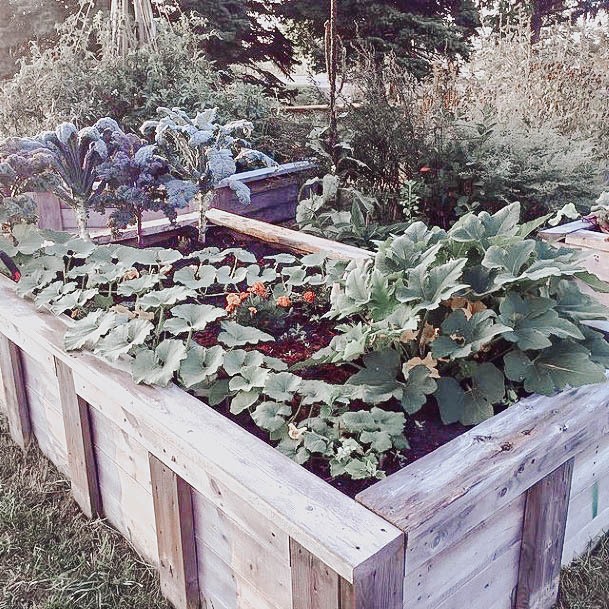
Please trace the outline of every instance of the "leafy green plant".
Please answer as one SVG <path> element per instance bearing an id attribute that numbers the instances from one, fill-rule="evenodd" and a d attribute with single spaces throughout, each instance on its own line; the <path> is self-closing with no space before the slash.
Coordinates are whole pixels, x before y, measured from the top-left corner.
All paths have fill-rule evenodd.
<path id="1" fill-rule="evenodd" d="M 114 120 L 109 118 L 102 118 L 96 122 L 94 126 L 85 128 L 79 131 L 73 123 L 62 123 L 53 131 L 44 132 L 34 137 L 24 138 L 9 138 L 0 143 L 0 156 L 5 157 L 5 162 L 18 173 L 25 176 L 27 186 L 38 190 L 51 192 L 70 205 L 75 213 L 81 239 L 89 240 L 87 227 L 88 209 L 93 195 L 97 178 L 97 169 L 112 153 L 115 149 L 125 145 L 127 137 Z"/>
<path id="2" fill-rule="evenodd" d="M 334 262 L 319 254 L 297 257 L 287 253 L 266 258 L 263 265 L 248 250 L 207 248 L 184 258 L 178 251 L 160 248 L 136 249 L 118 245 L 102 246 L 25 225 L 15 225 L 10 239 L 2 239 L 0 248 L 16 259 L 24 272 L 17 292 L 57 315 L 68 313 L 74 318 L 64 338 L 68 350 L 87 349 L 111 361 L 121 358 L 137 382 L 164 386 L 174 380 L 212 406 L 226 407 L 235 416 L 249 416 L 277 448 L 301 464 L 313 459 L 326 462 L 331 475 L 358 479 L 382 477 L 387 456 L 408 446 L 404 433 L 405 419 L 431 401 L 437 403 L 443 422 L 471 425 L 491 416 L 498 405 L 509 405 L 528 393 L 550 394 L 570 386 L 604 382 L 609 358 L 609 345 L 603 335 L 587 326 L 585 321 L 606 317 L 606 308 L 579 290 L 574 278 L 609 289 L 586 272 L 580 253 L 527 238 L 544 219 L 519 225 L 519 206 L 515 203 L 494 214 L 465 214 L 449 232 L 417 222 L 380 243 L 376 254 L 369 261 Z M 282 331 L 264 325 L 250 309 L 277 308 L 289 319 L 293 311 L 304 308 L 338 321 L 329 345 L 292 368 L 269 352 Z M 328 364 L 349 372 L 346 383 L 314 380 L 308 367 Z"/>
<path id="3" fill-rule="evenodd" d="M 109 224 L 114 232 L 131 225 L 137 226 L 138 247 L 143 247 L 142 218 L 146 211 L 162 211 L 172 222 L 176 220 L 178 210 L 187 206 L 197 193 L 197 188 L 191 182 L 174 178 L 171 174 L 168 161 L 155 153 L 154 149 L 136 136 L 127 134 L 119 148 L 110 153 L 107 159 L 97 167 L 95 173 L 97 181 L 89 205 L 101 214 L 111 208 Z"/>
<path id="4" fill-rule="evenodd" d="M 513 402 L 526 393 L 550 394 L 566 387 L 605 381 L 604 369 L 609 361 L 609 345 L 601 334 L 581 323 L 586 320 L 605 317 L 607 310 L 580 290 L 571 278 L 589 279 L 579 253 L 525 237 L 541 222 L 518 225 L 520 206 L 514 203 L 492 216 L 486 212 L 465 215 L 447 232 L 438 228 L 430 229 L 418 221 L 401 234 L 381 243 L 373 262 L 351 264 L 342 283 L 334 285 L 329 316 L 343 321 L 341 334 L 314 357 L 314 361 L 347 362 L 363 359 L 363 368 L 348 383 L 361 387 L 361 396 L 367 403 L 380 404 L 390 396 L 400 400 L 406 413 L 414 413 L 433 395 L 445 423 L 457 421 L 471 425 L 491 416 L 495 405 Z"/>
<path id="5" fill-rule="evenodd" d="M 245 119 L 222 124 L 215 122 L 217 109 L 208 109 L 191 118 L 183 111 L 178 108 L 158 108 L 161 119 L 145 121 L 140 130 L 146 135 L 154 133 L 155 142 L 161 154 L 167 158 L 174 172 L 180 177 L 191 180 L 198 186 L 199 240 L 204 243 L 206 228 L 206 213 L 212 202 L 215 188 L 224 182 L 232 189 L 241 203 L 247 205 L 250 201 L 250 190 L 244 183 L 231 178 L 237 172 L 237 162 L 242 161 L 254 160 L 266 166 L 277 164 L 263 153 L 250 149 L 244 138 L 250 136 L 254 125 Z"/>

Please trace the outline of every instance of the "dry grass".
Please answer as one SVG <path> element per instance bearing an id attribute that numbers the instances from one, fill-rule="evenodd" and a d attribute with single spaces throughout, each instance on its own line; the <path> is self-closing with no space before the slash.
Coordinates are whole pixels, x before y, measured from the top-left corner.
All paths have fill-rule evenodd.
<path id="1" fill-rule="evenodd" d="M 561 589 L 560 600 L 555 609 L 609 609 L 609 535 L 603 539 L 595 550 L 578 561 L 568 568 L 563 570 L 561 581 Z"/>
<path id="2" fill-rule="evenodd" d="M 169 609 L 169 605 L 161 597 L 156 576 L 152 568 L 142 562 L 123 538 L 102 521 L 87 521 L 70 498 L 68 482 L 34 447 L 25 455 L 10 441 L 4 421 L 0 419 L 0 609 Z"/>

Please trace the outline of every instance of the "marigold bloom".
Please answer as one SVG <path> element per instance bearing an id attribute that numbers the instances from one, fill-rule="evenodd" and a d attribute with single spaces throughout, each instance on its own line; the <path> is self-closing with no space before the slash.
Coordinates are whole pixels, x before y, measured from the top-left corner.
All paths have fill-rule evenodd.
<path id="1" fill-rule="evenodd" d="M 293 305 L 289 297 L 285 296 L 282 296 L 278 297 L 276 302 L 279 307 L 285 308 L 289 308 Z"/>
<path id="2" fill-rule="evenodd" d="M 229 293 L 226 297 L 227 304 L 225 308 L 229 313 L 233 312 L 237 308 L 238 308 L 242 301 L 239 293 Z"/>
<path id="3" fill-rule="evenodd" d="M 240 301 L 241 303 L 248 299 L 250 297 L 250 293 L 248 292 L 241 292 L 239 295 Z"/>
<path id="4" fill-rule="evenodd" d="M 268 298 L 268 292 L 266 286 L 261 282 L 256 282 L 247 290 L 250 292 L 262 298 Z"/>
<path id="5" fill-rule="evenodd" d="M 311 304 L 315 302 L 316 296 L 314 292 L 312 291 L 305 291 L 303 295 L 303 300 L 308 303 Z"/>

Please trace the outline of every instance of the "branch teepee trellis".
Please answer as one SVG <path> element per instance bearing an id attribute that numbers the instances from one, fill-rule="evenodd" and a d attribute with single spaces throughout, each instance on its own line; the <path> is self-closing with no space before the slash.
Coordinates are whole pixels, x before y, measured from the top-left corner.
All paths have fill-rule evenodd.
<path id="1" fill-rule="evenodd" d="M 125 56 L 129 50 L 154 43 L 156 35 L 156 29 L 151 2 L 150 0 L 111 0 L 110 13 L 112 32 L 112 48 L 121 56 Z"/>

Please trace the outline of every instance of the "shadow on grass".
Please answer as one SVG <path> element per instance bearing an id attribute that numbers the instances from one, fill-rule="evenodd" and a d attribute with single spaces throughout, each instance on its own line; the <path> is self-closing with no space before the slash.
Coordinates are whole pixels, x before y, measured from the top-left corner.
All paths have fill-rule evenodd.
<path id="1" fill-rule="evenodd" d="M 10 440 L 5 422 L 0 416 L 0 609 L 169 609 L 170 605 L 162 599 L 154 570 L 143 562 L 123 538 L 102 521 L 87 521 L 70 497 L 68 482 L 34 446 L 24 455 Z"/>

